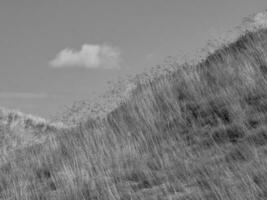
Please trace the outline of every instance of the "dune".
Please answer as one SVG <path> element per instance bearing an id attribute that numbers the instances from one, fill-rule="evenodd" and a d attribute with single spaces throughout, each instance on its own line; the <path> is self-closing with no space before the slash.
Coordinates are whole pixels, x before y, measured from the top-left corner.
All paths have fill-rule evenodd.
<path id="1" fill-rule="evenodd" d="M 81 102 L 68 112 L 70 118 L 63 120 L 66 128 L 50 129 L 42 132 L 38 124 L 46 124 L 41 120 L 32 120 L 35 125 L 30 129 L 46 139 L 41 142 L 36 142 L 11 149 L 5 156 L 5 160 L 0 163 L 0 199 L 33 199 L 85 200 L 89 199 L 110 200 L 148 200 L 152 199 L 167 200 L 249 200 L 253 199 L 262 200 L 267 199 L 267 69 L 267 12 L 261 12 L 245 18 L 241 25 L 235 28 L 213 48 L 203 52 L 191 61 L 182 63 L 176 59 L 127 80 L 108 92 L 95 102 Z M 12 124 L 12 128 L 21 127 L 14 135 L 27 133 L 25 118 L 21 117 L 23 122 L 12 117 L 1 118 L 3 124 Z M 11 132 L 1 129 L 4 136 Z"/>

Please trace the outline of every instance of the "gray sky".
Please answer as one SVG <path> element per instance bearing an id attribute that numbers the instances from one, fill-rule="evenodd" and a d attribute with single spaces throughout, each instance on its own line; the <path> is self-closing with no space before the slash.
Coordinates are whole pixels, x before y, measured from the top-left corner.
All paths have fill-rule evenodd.
<path id="1" fill-rule="evenodd" d="M 162 62 L 165 57 L 183 54 L 203 47 L 209 38 L 217 32 L 223 32 L 240 23 L 243 17 L 253 13 L 261 11 L 267 8 L 267 0 L 0 0 L 0 106 L 17 109 L 22 111 L 47 117 L 60 111 L 66 105 L 70 105 L 74 100 L 87 99 L 102 92 L 106 86 L 106 82 L 129 72 L 135 72 Z"/>

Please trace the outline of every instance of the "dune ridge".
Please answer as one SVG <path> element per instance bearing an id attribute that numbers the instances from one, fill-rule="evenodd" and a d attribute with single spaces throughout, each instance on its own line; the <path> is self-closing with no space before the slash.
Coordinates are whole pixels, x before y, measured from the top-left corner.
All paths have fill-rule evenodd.
<path id="1" fill-rule="evenodd" d="M 25 199 L 86 200 L 90 199 L 101 200 L 172 200 L 263 200 L 267 198 L 267 155 L 267 41 L 266 12 L 262 12 L 245 19 L 237 35 L 210 52 L 203 52 L 204 58 L 199 58 L 196 63 L 192 62 L 181 63 L 174 60 L 154 69 L 148 73 L 144 73 L 133 78 L 134 87 L 128 90 L 128 94 L 117 101 L 111 101 L 112 106 L 103 111 L 103 117 L 98 117 L 98 110 L 95 117 L 88 118 L 67 129 L 59 129 L 54 131 L 41 143 L 32 144 L 9 152 L 4 162 L 0 162 L 0 199 Z M 114 98 L 116 99 L 116 91 L 122 91 L 114 89 Z M 107 99 L 111 98 L 108 93 Z"/>

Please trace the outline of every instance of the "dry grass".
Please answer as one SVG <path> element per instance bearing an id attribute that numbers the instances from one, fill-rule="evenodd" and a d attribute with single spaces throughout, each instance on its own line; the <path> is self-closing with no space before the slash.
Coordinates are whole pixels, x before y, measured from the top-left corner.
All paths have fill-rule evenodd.
<path id="1" fill-rule="evenodd" d="M 5 162 L 0 164 L 0 199 L 24 200 L 92 200 L 135 200 L 139 199 L 150 200 L 261 200 L 267 199 L 267 84 L 266 80 L 267 72 L 267 29 L 261 29 L 255 32 L 247 32 L 236 41 L 216 51 L 201 62 L 195 65 L 181 65 L 173 63 L 175 70 L 153 79 L 136 81 L 137 86 L 130 99 L 126 100 L 101 120 L 90 120 L 68 130 L 58 130 L 54 131 L 53 137 L 47 137 L 45 141 L 28 146 L 21 149 L 15 149 L 12 154 Z"/>
<path id="2" fill-rule="evenodd" d="M 68 127 L 62 123 L 58 122 L 50 122 L 40 117 L 32 116 L 33 115 L 24 114 L 18 111 L 12 110 L 8 110 L 0 107 L 0 164 L 6 161 L 7 157 L 11 157 L 12 152 L 19 149 L 23 149 L 25 147 L 33 145 L 42 143 L 49 137 L 54 137 L 54 133 L 58 130 L 68 129 Z"/>

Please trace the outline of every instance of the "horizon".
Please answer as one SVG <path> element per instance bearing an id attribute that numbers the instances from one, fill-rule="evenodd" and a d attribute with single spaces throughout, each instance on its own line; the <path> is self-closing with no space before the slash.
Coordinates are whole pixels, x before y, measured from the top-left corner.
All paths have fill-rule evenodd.
<path id="1" fill-rule="evenodd" d="M 177 57 L 185 55 L 189 55 L 202 48 L 211 40 L 238 25 L 244 17 L 261 11 L 267 8 L 267 4 L 264 0 L 253 1 L 229 0 L 222 2 L 218 0 L 205 0 L 201 2 L 196 2 L 183 0 L 178 2 L 169 0 L 162 2 L 158 0 L 134 1 L 125 1 L 119 0 L 105 1 L 59 0 L 55 1 L 51 0 L 42 1 L 26 0 L 22 1 L 10 0 L 0 1 L 0 57 L 2 66 L 0 68 L 0 106 L 48 118 L 61 112 L 65 106 L 71 106 L 73 102 L 77 100 L 90 99 L 103 93 L 107 88 L 108 82 L 130 73 L 138 73 L 157 64 L 161 64 L 167 56 Z"/>

